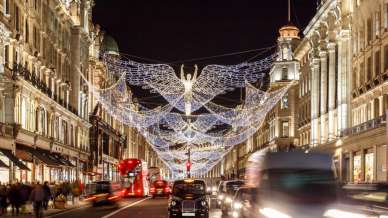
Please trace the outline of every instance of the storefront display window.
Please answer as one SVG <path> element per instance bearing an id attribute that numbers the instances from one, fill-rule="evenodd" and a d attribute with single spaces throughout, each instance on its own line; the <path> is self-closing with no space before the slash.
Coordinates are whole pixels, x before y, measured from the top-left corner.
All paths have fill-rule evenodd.
<path id="1" fill-rule="evenodd" d="M 354 169 L 353 167 L 354 182 L 357 183 L 362 181 L 362 172 L 361 159 L 361 155 L 355 155 L 354 158 Z"/>
<path id="2" fill-rule="evenodd" d="M 365 182 L 373 182 L 374 178 L 374 153 L 367 153 L 365 156 Z"/>
<path id="3" fill-rule="evenodd" d="M 9 181 L 9 169 L 7 168 L 0 168 L 0 181 L 2 184 L 10 182 Z M 9 160 L 6 156 L 2 155 L 0 155 L 0 160 L 4 162 L 5 164 L 9 165 Z"/>

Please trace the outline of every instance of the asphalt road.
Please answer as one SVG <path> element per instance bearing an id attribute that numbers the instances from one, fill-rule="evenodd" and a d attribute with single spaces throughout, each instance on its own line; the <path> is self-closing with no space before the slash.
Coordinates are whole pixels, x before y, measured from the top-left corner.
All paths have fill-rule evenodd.
<path id="1" fill-rule="evenodd" d="M 92 207 L 88 206 L 83 208 L 77 209 L 60 214 L 48 217 L 51 218 L 167 218 L 167 199 L 160 198 L 154 199 L 147 198 L 143 199 L 126 199 L 120 202 L 119 208 L 99 207 Z M 217 210 L 212 210 L 210 218 L 221 218 L 221 213 Z"/>

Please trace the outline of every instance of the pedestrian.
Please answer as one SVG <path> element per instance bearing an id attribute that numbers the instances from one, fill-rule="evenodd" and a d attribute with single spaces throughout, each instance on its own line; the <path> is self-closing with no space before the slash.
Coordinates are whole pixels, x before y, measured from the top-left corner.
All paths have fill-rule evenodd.
<path id="1" fill-rule="evenodd" d="M 48 208 L 48 203 L 52 196 L 50 188 L 47 181 L 46 181 L 43 186 L 44 194 L 45 192 L 45 197 L 43 203 L 43 207 L 46 211 Z"/>
<path id="2" fill-rule="evenodd" d="M 43 202 L 46 197 L 45 198 L 45 193 L 43 187 L 38 182 L 33 189 L 30 196 L 30 200 L 33 204 L 34 211 L 35 215 L 36 218 L 41 218 L 43 217 L 43 213 L 42 208 Z"/>
<path id="3" fill-rule="evenodd" d="M 7 205 L 8 207 L 7 203 L 8 199 L 7 198 L 7 189 L 5 185 L 1 185 L 0 188 L 0 215 L 1 215 L 6 213 Z"/>
<path id="4" fill-rule="evenodd" d="M 20 187 L 20 183 L 16 182 L 18 183 L 12 185 L 9 192 L 8 193 L 8 198 L 10 202 L 12 209 L 12 215 L 19 215 L 20 211 L 21 201 L 22 203 L 21 198 Z"/>

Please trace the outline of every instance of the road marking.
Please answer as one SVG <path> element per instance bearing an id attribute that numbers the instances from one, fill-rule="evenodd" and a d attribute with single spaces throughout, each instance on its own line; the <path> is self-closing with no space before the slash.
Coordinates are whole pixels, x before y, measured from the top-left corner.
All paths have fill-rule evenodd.
<path id="1" fill-rule="evenodd" d="M 143 199 L 135 202 L 119 209 L 108 214 L 100 218 L 107 218 L 112 216 L 126 209 L 141 203 L 151 198 L 149 197 L 144 199 Z"/>

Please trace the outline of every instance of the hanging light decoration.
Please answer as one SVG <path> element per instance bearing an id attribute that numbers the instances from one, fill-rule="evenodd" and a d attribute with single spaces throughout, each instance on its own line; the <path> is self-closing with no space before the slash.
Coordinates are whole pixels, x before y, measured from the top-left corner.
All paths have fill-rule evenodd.
<path id="1" fill-rule="evenodd" d="M 276 58 L 275 54 L 258 61 L 229 66 L 215 65 L 205 66 L 198 77 L 196 66 L 193 76 L 189 74 L 185 77 L 184 66 L 181 67 L 181 78 L 177 77 L 175 71 L 171 66 L 163 64 L 143 64 L 121 57 L 105 54 L 102 58 L 105 64 L 109 78 L 116 78 L 116 82 L 103 89 L 98 88 L 81 75 L 96 99 L 100 102 L 104 109 L 116 119 L 130 126 L 137 128 L 161 159 L 175 175 L 184 175 L 188 156 L 186 152 L 190 151 L 191 174 L 200 175 L 205 173 L 213 167 L 236 145 L 245 141 L 259 129 L 267 114 L 287 92 L 291 85 L 270 93 L 260 90 L 249 84 L 262 80 L 265 76 L 264 71 L 269 69 Z M 142 87 L 160 95 L 168 102 L 166 105 L 151 109 L 144 106 L 140 106 L 133 101 L 127 84 Z M 245 88 L 245 99 L 243 103 L 235 108 L 231 108 L 216 104 L 212 100 L 217 96 L 231 91 L 236 88 Z M 201 108 L 206 109 L 206 113 L 197 112 Z M 175 108 L 178 112 L 173 112 Z"/>

